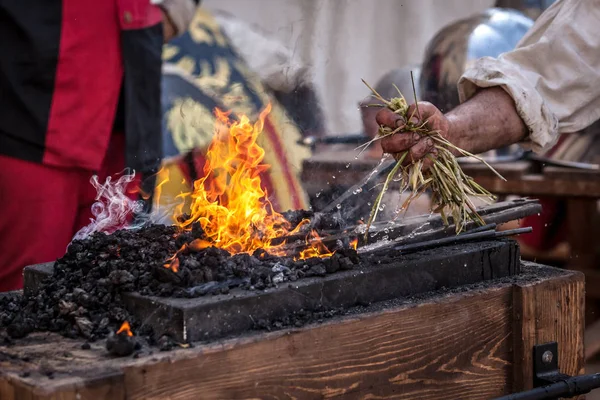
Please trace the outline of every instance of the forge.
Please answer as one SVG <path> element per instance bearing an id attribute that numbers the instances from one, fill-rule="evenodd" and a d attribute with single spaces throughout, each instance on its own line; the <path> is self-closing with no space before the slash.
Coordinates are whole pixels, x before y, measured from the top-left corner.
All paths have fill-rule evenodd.
<path id="1" fill-rule="evenodd" d="M 91 238 L 85 243 L 74 245 L 68 254 L 56 263 L 28 266 L 24 272 L 24 296 L 30 299 L 50 297 L 67 311 L 60 324 L 13 323 L 13 330 L 19 333 L 42 328 L 93 339 L 107 335 L 108 324 L 120 324 L 119 318 L 133 321 L 135 327 L 143 327 L 154 338 L 167 336 L 179 343 L 214 340 L 241 334 L 256 329 L 268 329 L 283 320 L 295 322 L 298 314 L 347 309 L 393 299 L 410 297 L 437 290 L 454 288 L 519 275 L 520 257 L 518 245 L 511 239 L 482 238 L 443 246 L 436 240 L 462 237 L 482 228 L 472 227 L 463 235 L 455 236 L 453 226 L 445 226 L 439 216 L 423 216 L 377 227 L 365 238 L 359 226 L 329 231 L 333 223 L 326 218 L 318 240 L 333 249 L 336 243 L 341 246 L 331 257 L 298 259 L 259 252 L 232 256 L 216 247 L 180 254 L 179 268 L 176 272 L 164 265 L 148 247 L 156 246 L 159 256 L 172 240 L 170 227 L 151 227 L 141 232 L 125 232 Z M 535 201 L 523 200 L 496 204 L 480 210 L 487 224 L 496 224 L 538 212 L 541 206 Z M 54 310 L 37 306 L 31 300 L 28 305 L 38 319 L 47 321 Z M 299 253 L 311 244 L 287 237 L 286 249 Z M 343 246 L 353 241 L 361 241 L 359 251 Z M 93 313 L 92 309 L 117 307 L 117 311 Z M 382 240 L 381 233 L 386 233 L 388 240 Z M 422 243 L 434 243 L 420 249 Z M 82 272 L 95 279 L 80 276 Z M 182 245 L 175 243 L 173 249 Z"/>
<path id="2" fill-rule="evenodd" d="M 61 297 L 60 312 L 71 313 L 72 326 L 54 333 L 33 330 L 24 338 L 5 337 L 0 354 L 0 393 L 3 399 L 114 399 L 179 398 L 359 398 L 363 397 L 488 399 L 533 387 L 532 346 L 555 341 L 559 343 L 560 370 L 576 376 L 583 369 L 583 275 L 520 261 L 519 246 L 513 239 L 477 235 L 495 230 L 495 225 L 538 212 L 541 206 L 534 200 L 499 203 L 479 211 L 492 229 L 473 227 L 457 237 L 452 226 L 445 226 L 434 216 L 423 216 L 376 228 L 373 236 L 365 238 L 358 226 L 320 232 L 324 241 L 365 240 L 357 250 L 341 249 L 331 257 L 296 260 L 278 256 L 266 261 L 259 252 L 255 258 L 265 263 L 256 267 L 288 265 L 285 275 L 279 267 L 263 276 L 241 275 L 237 281 L 215 280 L 204 282 L 206 290 L 197 292 L 198 283 L 191 280 L 182 287 L 157 278 L 173 273 L 161 263 L 153 267 L 149 258 L 144 267 L 161 271 L 147 290 L 139 290 L 120 273 L 114 274 L 112 290 L 122 291 L 107 307 L 121 306 L 120 312 L 94 309 L 102 304 L 84 300 L 102 293 L 82 284 L 95 269 L 87 269 Z M 105 318 L 124 318 L 125 314 L 142 346 L 132 356 L 116 357 L 107 352 L 106 343 L 94 321 Z M 65 261 L 26 267 L 24 296 L 37 304 L 46 289 L 73 273 Z M 152 336 L 172 339 L 169 352 L 158 342 L 146 339 Z M 84 266 L 87 248 L 73 254 L 75 264 Z M 132 238 L 124 235 L 119 260 L 131 258 L 125 244 Z M 194 275 L 184 256 L 178 273 Z M 86 336 L 79 321 L 85 314 L 92 325 Z M 107 283 L 92 277 L 86 281 L 100 287 Z M 252 259 L 247 255 L 234 258 L 242 265 Z M 134 268 L 130 273 L 138 280 L 146 277 Z M 384 233 L 393 239 L 386 241 L 377 236 Z M 261 288 L 254 287 L 257 282 L 267 283 Z M 137 251 L 148 247 L 144 241 Z M 289 246 L 302 246 L 293 240 Z"/>
<path id="3" fill-rule="evenodd" d="M 323 269 L 321 276 L 307 278 L 258 291 L 235 288 L 224 294 L 210 295 L 193 298 L 179 298 L 151 296 L 133 292 L 123 294 L 123 305 L 134 317 L 152 328 L 157 336 L 168 335 L 179 342 L 211 340 L 242 333 L 262 327 L 270 327 L 275 323 L 301 312 L 350 308 L 357 305 L 364 305 L 401 297 L 409 297 L 444 288 L 448 289 L 515 275 L 520 272 L 520 261 L 518 247 L 513 240 L 487 241 L 466 245 L 457 245 L 409 254 L 401 258 L 373 254 L 361 257 L 351 270 L 333 272 L 329 274 Z M 36 284 L 51 276 L 53 268 L 52 263 L 28 267 L 25 271 L 26 291 L 35 296 Z"/>
<path id="4" fill-rule="evenodd" d="M 65 255 L 55 262 L 25 268 L 23 292 L 0 295 L 0 399 L 65 400 L 296 398 L 486 399 L 533 387 L 533 346 L 558 341 L 560 371 L 575 376 L 583 368 L 583 274 L 522 262 L 517 242 L 497 226 L 542 211 L 539 202 L 526 199 L 498 203 L 478 209 L 485 226 L 465 225 L 460 235 L 451 217 L 445 222 L 436 214 L 376 223 L 367 234 L 364 224 L 344 220 L 339 213 L 326 214 L 309 211 L 275 212 L 259 177 L 269 168 L 261 163 L 264 150 L 255 144 L 268 110 L 263 111 L 254 125 L 245 116 L 232 123 L 226 113 L 216 112 L 221 127 L 208 150 L 204 176 L 194 182 L 194 191 L 180 195 L 183 200 L 171 226 L 153 224 L 107 234 L 99 232 L 72 242 Z M 94 208 L 111 211 L 123 203 L 111 200 Z"/>

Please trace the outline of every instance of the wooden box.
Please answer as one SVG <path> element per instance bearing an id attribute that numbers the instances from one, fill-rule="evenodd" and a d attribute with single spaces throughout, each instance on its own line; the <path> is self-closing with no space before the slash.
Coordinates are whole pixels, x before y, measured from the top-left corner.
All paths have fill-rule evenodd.
<path id="1" fill-rule="evenodd" d="M 0 348 L 0 399 L 48 400 L 218 399 L 490 399 L 506 394 L 531 388 L 533 379 L 532 350 L 534 345 L 554 341 L 558 342 L 560 371 L 573 376 L 583 373 L 584 281 L 583 274 L 524 263 L 518 276 L 508 277 L 366 306 L 342 316 L 299 328 L 291 328 L 270 332 L 254 331 L 243 336 L 166 352 L 143 353 L 136 358 L 113 358 L 107 355 L 102 342 L 93 343 L 90 350 L 82 350 L 82 341 L 66 339 L 55 335 L 38 333 Z"/>

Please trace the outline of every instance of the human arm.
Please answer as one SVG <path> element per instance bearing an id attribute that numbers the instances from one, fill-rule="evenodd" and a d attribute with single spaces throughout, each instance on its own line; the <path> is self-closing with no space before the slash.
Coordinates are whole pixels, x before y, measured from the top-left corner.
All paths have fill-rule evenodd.
<path id="1" fill-rule="evenodd" d="M 600 37 L 597 33 L 597 26 L 600 19 L 600 0 L 564 0 L 556 3 L 545 12 L 513 51 L 504 54 L 496 59 L 487 57 L 478 60 L 460 79 L 458 87 L 462 105 L 446 115 L 452 129 L 441 133 L 452 142 L 468 151 L 478 153 L 519 141 L 536 151 L 541 151 L 553 145 L 560 133 L 578 131 L 600 118 L 600 87 L 594 83 L 600 80 Z M 381 143 L 385 151 L 403 151 L 408 138 L 395 137 Z M 520 135 L 520 127 L 514 120 L 515 113 L 519 116 L 526 129 L 524 135 Z M 513 102 L 512 112 L 508 106 L 507 97 Z M 490 93 L 492 87 L 496 93 Z M 504 97 L 500 90 L 506 92 Z"/>

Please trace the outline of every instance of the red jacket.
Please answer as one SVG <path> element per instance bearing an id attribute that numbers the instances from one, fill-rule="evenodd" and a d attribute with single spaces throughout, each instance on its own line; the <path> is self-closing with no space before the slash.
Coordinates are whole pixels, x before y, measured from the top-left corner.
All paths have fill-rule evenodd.
<path id="1" fill-rule="evenodd" d="M 162 15 L 159 8 L 146 0 L 17 0 L 0 2 L 0 124 L 0 154 L 53 166 L 94 170 L 99 168 L 107 148 L 110 136 L 115 129 L 126 133 L 126 159 L 128 166 L 142 172 L 155 171 L 161 159 L 161 115 L 160 96 L 162 33 Z M 121 117 L 115 122 L 117 107 L 121 109 Z"/>

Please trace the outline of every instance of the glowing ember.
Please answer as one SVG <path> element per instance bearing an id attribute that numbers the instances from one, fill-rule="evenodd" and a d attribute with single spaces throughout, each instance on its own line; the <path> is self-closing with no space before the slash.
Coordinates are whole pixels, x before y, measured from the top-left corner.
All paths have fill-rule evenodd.
<path id="1" fill-rule="evenodd" d="M 316 231 L 311 230 L 309 237 L 312 241 L 307 241 L 307 248 L 301 251 L 300 254 L 299 259 L 304 259 L 314 257 L 329 257 L 333 255 L 333 252 L 330 252 L 320 239 Z"/>
<path id="2" fill-rule="evenodd" d="M 132 337 L 133 335 L 132 331 L 131 331 L 129 323 L 126 320 L 121 326 L 119 330 L 116 332 L 117 334 L 126 333 L 127 336 Z"/>
<path id="3" fill-rule="evenodd" d="M 274 255 L 283 255 L 283 244 L 271 245 L 272 239 L 296 233 L 309 221 L 303 221 L 295 228 L 280 214 L 274 210 L 266 192 L 261 185 L 260 175 L 271 167 L 262 163 L 265 152 L 257 143 L 257 139 L 264 126 L 264 121 L 271 109 L 270 103 L 260 114 L 257 122 L 252 125 L 246 116 L 241 116 L 239 121 L 231 121 L 228 113 L 215 110 L 218 122 L 215 136 L 207 151 L 203 177 L 194 182 L 192 193 L 183 194 L 179 197 L 190 201 L 190 212 L 182 218 L 183 203 L 176 212 L 175 224 L 183 230 L 191 230 L 194 223 L 198 223 L 202 227 L 205 240 L 198 239 L 182 247 L 178 253 L 189 248 L 197 250 L 212 246 L 227 250 L 230 254 L 251 253 L 260 248 Z M 312 231 L 307 238 L 307 249 L 301 252 L 299 258 L 320 257 L 330 257 L 333 253 L 324 246 L 316 232 Z M 179 270 L 179 262 L 176 254 L 164 265 L 175 272 Z"/>

